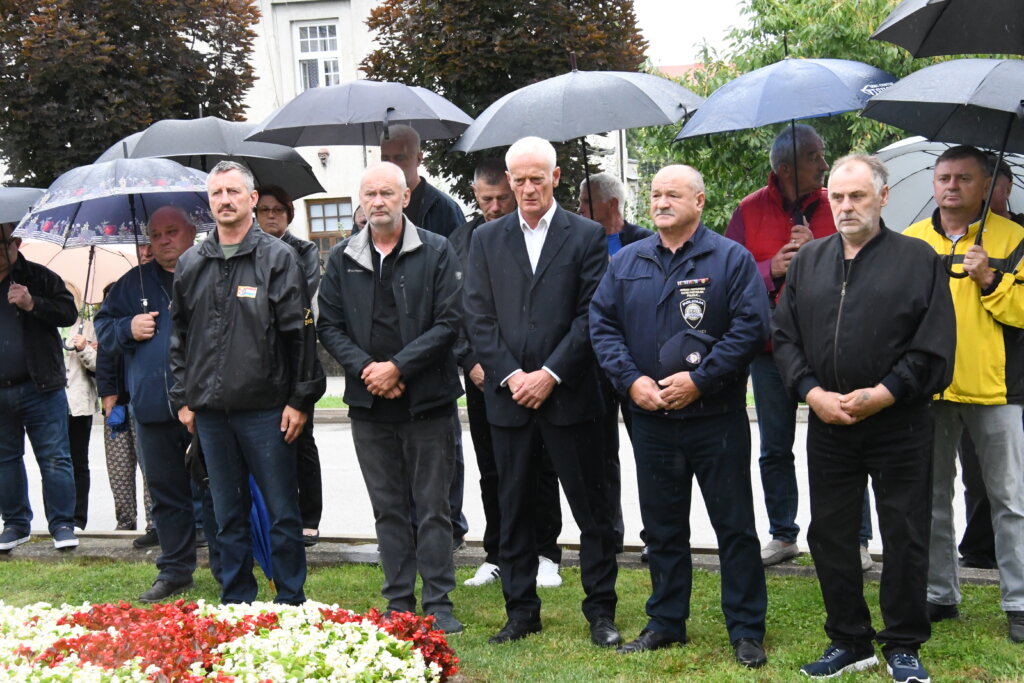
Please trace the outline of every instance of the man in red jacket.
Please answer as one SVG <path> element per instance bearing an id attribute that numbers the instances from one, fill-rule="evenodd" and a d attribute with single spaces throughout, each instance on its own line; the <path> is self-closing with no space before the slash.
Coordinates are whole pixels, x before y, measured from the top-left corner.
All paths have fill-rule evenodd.
<path id="1" fill-rule="evenodd" d="M 725 235 L 746 247 L 754 257 L 773 311 L 793 257 L 802 246 L 814 239 L 836 233 L 826 191 L 822 188 L 827 167 L 822 140 L 810 125 L 785 126 L 774 141 L 769 155 L 771 167 L 767 185 L 743 199 L 731 218 Z M 796 523 L 798 496 L 793 449 L 797 402 L 786 392 L 768 345 L 750 364 L 761 449 L 759 462 L 772 540 L 762 551 L 762 561 L 767 567 L 799 555 L 796 543 L 799 527 Z"/>

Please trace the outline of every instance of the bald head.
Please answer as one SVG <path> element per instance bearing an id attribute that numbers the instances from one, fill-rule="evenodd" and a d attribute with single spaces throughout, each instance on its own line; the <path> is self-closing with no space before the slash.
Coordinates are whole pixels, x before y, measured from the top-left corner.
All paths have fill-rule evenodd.
<path id="1" fill-rule="evenodd" d="M 419 182 L 418 168 L 422 162 L 423 156 L 421 149 L 420 135 L 410 126 L 401 124 L 389 126 L 388 137 L 381 136 L 380 143 L 381 161 L 393 163 L 401 169 L 405 177 L 406 188 L 415 189 Z"/>
<path id="2" fill-rule="evenodd" d="M 195 226 L 192 220 L 184 210 L 176 206 L 165 206 L 156 210 L 150 217 L 148 225 L 148 231 L 152 256 L 163 269 L 170 272 L 174 272 L 178 258 L 194 244 L 196 232 Z"/>

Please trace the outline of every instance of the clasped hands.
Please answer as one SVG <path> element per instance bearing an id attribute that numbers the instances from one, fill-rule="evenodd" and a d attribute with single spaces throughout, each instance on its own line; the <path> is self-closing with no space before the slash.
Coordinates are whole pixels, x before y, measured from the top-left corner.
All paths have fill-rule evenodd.
<path id="1" fill-rule="evenodd" d="M 405 391 L 406 385 L 400 381 L 401 371 L 391 360 L 383 362 L 370 362 L 362 369 L 361 378 L 371 395 L 388 399 L 399 398 Z"/>
<path id="2" fill-rule="evenodd" d="M 642 376 L 635 381 L 629 390 L 630 397 L 641 409 L 649 411 L 664 410 L 678 410 L 684 408 L 699 398 L 701 393 L 692 380 L 689 372 L 679 372 L 657 381 L 648 376 Z"/>
<path id="3" fill-rule="evenodd" d="M 895 399 L 889 390 L 882 383 L 873 387 L 857 389 L 846 394 L 827 391 L 819 387 L 811 388 L 805 399 L 806 403 L 824 423 L 838 425 L 851 425 L 875 414 L 894 403 Z"/>

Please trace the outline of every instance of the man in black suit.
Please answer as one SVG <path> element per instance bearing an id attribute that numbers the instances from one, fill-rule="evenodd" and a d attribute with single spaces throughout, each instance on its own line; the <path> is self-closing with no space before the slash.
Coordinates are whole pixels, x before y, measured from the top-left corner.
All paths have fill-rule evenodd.
<path id="1" fill-rule="evenodd" d="M 622 641 L 614 623 L 616 566 L 615 544 L 597 421 L 603 411 L 598 370 L 588 336 L 588 305 L 608 262 L 602 226 L 564 210 L 554 202 L 553 191 L 559 180 L 554 148 L 544 139 L 529 137 L 515 142 L 506 154 L 507 174 L 518 204 L 518 211 L 479 227 L 472 241 L 466 281 L 466 310 L 469 335 L 485 374 L 484 389 L 487 417 L 491 425 L 500 485 L 501 531 L 499 562 L 508 622 L 489 642 L 504 643 L 541 631 L 540 602 L 536 592 L 537 557 L 533 523 L 535 481 L 543 448 L 550 457 L 581 532 L 580 557 L 582 581 L 586 595 L 582 610 L 589 621 L 592 643 L 611 647 Z"/>

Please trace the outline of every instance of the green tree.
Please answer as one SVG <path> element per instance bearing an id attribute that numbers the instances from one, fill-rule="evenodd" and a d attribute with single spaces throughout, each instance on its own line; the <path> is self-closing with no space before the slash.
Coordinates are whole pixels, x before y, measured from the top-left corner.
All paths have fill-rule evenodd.
<path id="1" fill-rule="evenodd" d="M 634 71 L 642 64 L 646 43 L 638 31 L 632 0 L 512 0 L 504 3 L 484 0 L 386 0 L 373 10 L 367 23 L 381 45 L 364 60 L 361 68 L 373 79 L 395 81 L 424 87 L 439 93 L 474 117 L 502 96 L 520 87 L 570 71 L 569 52 L 575 52 L 579 69 Z M 472 154 L 447 153 L 452 141 L 436 141 L 425 145 L 429 152 L 427 166 L 430 172 L 452 180 L 457 194 L 467 201 L 473 201 L 469 185 L 475 165 L 482 157 L 504 155 L 503 147 Z M 584 173 L 578 140 L 557 147 L 563 179 L 555 194 L 563 201 L 574 196 Z"/>
<path id="2" fill-rule="evenodd" d="M 0 154 L 15 182 L 46 187 L 57 175 L 76 166 L 91 163 L 103 150 L 121 138 L 161 119 L 215 115 L 231 119 L 242 117 L 242 97 L 254 79 L 250 58 L 259 13 L 254 0 L 148 0 L 141 5 L 120 0 L 0 0 L 0 132 Z"/>
<path id="3" fill-rule="evenodd" d="M 704 97 L 733 78 L 783 59 L 787 55 L 796 58 L 840 58 L 865 62 L 889 72 L 898 79 L 937 60 L 914 60 L 904 49 L 869 37 L 899 0 L 746 0 L 742 11 L 751 20 L 748 28 L 732 30 L 728 48 L 720 55 L 705 45 L 703 52 L 704 68 L 692 72 L 682 83 Z M 765 184 L 769 172 L 768 151 L 774 137 L 786 123 L 768 127 L 730 132 L 672 143 L 679 126 L 630 130 L 631 155 L 639 160 L 639 184 L 642 195 L 637 204 L 638 219 L 646 221 L 643 211 L 649 205 L 646 199 L 652 175 L 666 163 L 688 163 L 701 171 L 706 181 L 708 201 L 703 217 L 708 226 L 723 232 L 734 209 L 743 197 Z M 860 116 L 855 112 L 831 117 L 806 120 L 822 135 L 829 160 L 854 151 L 874 151 L 906 135 L 900 130 Z"/>

